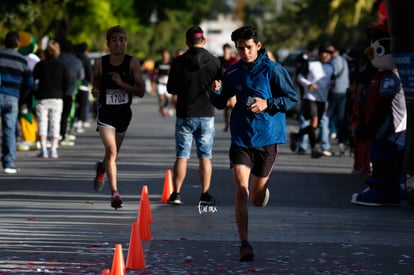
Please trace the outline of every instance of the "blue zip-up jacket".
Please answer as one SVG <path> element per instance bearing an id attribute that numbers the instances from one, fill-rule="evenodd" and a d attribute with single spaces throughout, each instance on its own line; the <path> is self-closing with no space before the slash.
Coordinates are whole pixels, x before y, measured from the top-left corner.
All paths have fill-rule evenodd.
<path id="1" fill-rule="evenodd" d="M 275 144 L 282 144 L 286 143 L 286 121 L 285 112 L 295 106 L 298 100 L 297 93 L 292 80 L 285 68 L 280 64 L 269 59 L 266 50 L 263 49 L 259 51 L 258 59 L 251 63 L 246 63 L 241 61 L 227 68 L 223 77 L 221 90 L 211 93 L 211 101 L 215 107 L 222 109 L 226 106 L 227 100 L 234 95 L 236 95 L 237 102 L 231 114 L 230 124 L 231 140 L 232 144 L 242 147 L 249 148 L 255 148 Z M 256 114 L 250 111 L 247 107 L 247 101 L 249 96 L 262 98 L 267 100 L 268 107 L 264 112 Z"/>

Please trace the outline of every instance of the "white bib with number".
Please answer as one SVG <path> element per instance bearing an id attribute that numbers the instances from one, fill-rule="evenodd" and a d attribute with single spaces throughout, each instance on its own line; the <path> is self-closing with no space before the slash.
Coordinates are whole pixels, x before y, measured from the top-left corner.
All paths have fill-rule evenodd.
<path id="1" fill-rule="evenodd" d="M 107 89 L 106 92 L 106 104 L 109 105 L 117 105 L 124 104 L 128 103 L 128 98 L 129 100 L 128 94 L 127 92 L 121 89 Z"/>

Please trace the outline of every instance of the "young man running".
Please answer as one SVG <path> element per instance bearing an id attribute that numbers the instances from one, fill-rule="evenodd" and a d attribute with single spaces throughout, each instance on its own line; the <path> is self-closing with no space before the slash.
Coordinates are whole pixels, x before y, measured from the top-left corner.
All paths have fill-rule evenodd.
<path id="1" fill-rule="evenodd" d="M 145 86 L 142 76 L 140 62 L 135 57 L 125 54 L 127 43 L 126 33 L 123 27 L 119 26 L 114 26 L 109 29 L 106 34 L 107 44 L 110 53 L 95 60 L 94 64 L 93 87 L 92 92 L 93 96 L 98 98 L 97 111 L 97 130 L 99 133 L 103 144 L 105 148 L 105 155 L 103 161 L 96 164 L 96 176 L 94 180 L 94 189 L 98 192 L 102 191 L 106 171 L 112 193 L 111 202 L 111 206 L 116 209 L 121 208 L 123 205 L 117 187 L 117 171 L 116 160 L 127 129 L 132 118 L 132 112 L 130 107 L 133 96 L 143 97 L 145 93 Z"/>
<path id="2" fill-rule="evenodd" d="M 236 189 L 235 202 L 235 213 L 239 236 L 241 242 L 240 251 L 240 261 L 248 261 L 254 258 L 253 248 L 248 240 L 248 216 L 249 180 L 250 174 L 252 175 L 251 200 L 255 206 L 267 206 L 270 194 L 268 187 L 269 177 L 276 160 L 278 151 L 278 144 L 286 144 L 286 124 L 285 113 L 295 105 L 298 100 L 295 87 L 288 73 L 280 64 L 270 60 L 266 51 L 262 46 L 255 28 L 251 26 L 244 26 L 234 31 L 231 36 L 241 59 L 239 62 L 227 68 L 222 81 L 213 81 L 211 99 L 214 105 L 220 109 L 225 108 L 228 99 L 235 95 L 237 100 L 230 119 L 231 144 L 229 155 Z"/>

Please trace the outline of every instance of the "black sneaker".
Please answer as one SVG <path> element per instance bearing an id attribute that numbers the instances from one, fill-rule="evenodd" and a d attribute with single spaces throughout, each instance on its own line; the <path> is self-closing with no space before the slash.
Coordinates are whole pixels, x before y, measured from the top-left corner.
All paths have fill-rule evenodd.
<path id="1" fill-rule="evenodd" d="M 306 150 L 302 148 L 299 148 L 297 152 L 298 155 L 305 155 L 306 154 Z"/>
<path id="2" fill-rule="evenodd" d="M 120 195 L 118 191 L 114 191 L 116 192 L 113 192 L 111 199 L 111 207 L 112 207 L 116 210 L 123 207 L 123 203 L 120 197 Z"/>
<path id="3" fill-rule="evenodd" d="M 319 158 L 323 156 L 323 153 L 317 149 L 313 148 L 315 149 L 312 149 L 311 156 L 311 158 Z"/>
<path id="4" fill-rule="evenodd" d="M 298 135 L 297 133 L 290 133 L 289 137 L 290 141 L 290 148 L 292 152 L 296 152 L 297 149 Z"/>
<path id="5" fill-rule="evenodd" d="M 253 252 L 253 248 L 252 247 L 248 241 L 242 241 L 242 243 L 240 247 L 240 261 L 251 261 L 253 260 L 255 256 Z"/>
<path id="6" fill-rule="evenodd" d="M 102 191 L 104 185 L 105 175 L 105 167 L 104 167 L 102 162 L 97 162 L 95 167 L 96 173 L 96 175 L 93 183 L 95 191 L 100 192 Z"/>
<path id="7" fill-rule="evenodd" d="M 177 205 L 181 205 L 182 203 L 180 194 L 176 192 L 173 192 L 170 196 L 168 200 L 168 204 Z"/>
<path id="8" fill-rule="evenodd" d="M 206 205 L 216 205 L 216 201 L 212 195 L 208 192 L 204 192 L 206 193 L 202 193 L 200 197 L 200 201 L 199 204 Z"/>

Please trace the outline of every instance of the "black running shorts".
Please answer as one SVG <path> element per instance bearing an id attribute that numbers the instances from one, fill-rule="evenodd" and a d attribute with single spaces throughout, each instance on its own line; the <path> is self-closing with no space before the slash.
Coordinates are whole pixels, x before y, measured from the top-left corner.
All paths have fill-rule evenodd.
<path id="1" fill-rule="evenodd" d="M 304 99 L 303 102 L 303 115 L 306 120 L 308 120 L 314 117 L 322 118 L 323 115 L 325 111 L 325 103 L 323 102 L 307 100 L 308 99 Z"/>
<path id="2" fill-rule="evenodd" d="M 97 125 L 100 127 L 112 127 L 116 129 L 116 134 L 124 134 L 127 130 L 129 125 L 132 118 L 132 112 L 129 106 L 122 108 L 112 108 L 104 106 L 97 107 Z"/>
<path id="3" fill-rule="evenodd" d="M 230 168 L 233 168 L 234 165 L 246 165 L 251 169 L 251 173 L 256 176 L 261 177 L 268 177 L 270 174 L 276 161 L 278 153 L 278 148 L 277 144 L 262 147 L 254 148 L 248 148 L 240 147 L 235 145 L 231 145 L 229 152 L 230 164 Z"/>

